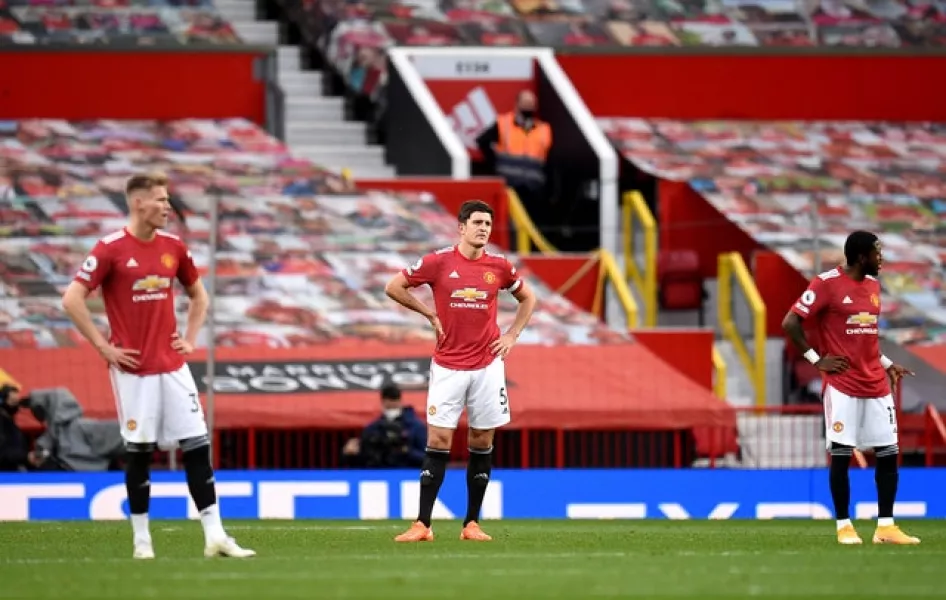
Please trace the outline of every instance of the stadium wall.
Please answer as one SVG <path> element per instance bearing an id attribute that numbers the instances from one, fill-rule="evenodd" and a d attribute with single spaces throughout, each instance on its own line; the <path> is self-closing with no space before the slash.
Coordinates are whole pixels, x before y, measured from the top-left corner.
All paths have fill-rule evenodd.
<path id="1" fill-rule="evenodd" d="M 0 55 L 0 73 L 17 75 L 0 78 L 0 119 L 51 118 L 69 120 L 108 119 L 134 119 L 163 120 L 244 117 L 264 127 L 267 123 L 267 85 L 260 62 L 268 56 L 270 49 L 241 46 L 239 50 L 189 51 L 164 51 L 132 49 L 121 52 L 83 49 L 55 50 L 5 49 Z"/>
<path id="2" fill-rule="evenodd" d="M 482 510 L 484 519 L 770 519 L 781 518 L 832 519 L 831 502 L 825 469 L 773 470 L 494 470 Z M 418 483 L 416 470 L 364 471 L 220 471 L 215 474 L 223 519 L 413 519 L 417 513 Z M 121 472 L 80 474 L 0 474 L 0 521 L 87 520 L 126 520 L 128 502 Z M 946 468 L 902 469 L 894 515 L 899 518 L 946 518 Z M 152 519 L 198 519 L 198 514 L 190 499 L 183 472 L 153 472 L 151 511 Z M 462 517 L 466 502 L 465 476 L 461 470 L 449 471 L 434 512 L 434 519 Z M 877 516 L 872 469 L 851 471 L 853 517 L 867 519 Z"/>
<path id="3" fill-rule="evenodd" d="M 930 92 L 932 74 L 946 72 L 946 56 L 924 55 L 896 50 L 896 54 L 861 49 L 835 50 L 820 48 L 809 51 L 801 49 L 726 48 L 720 49 L 635 51 L 605 55 L 592 52 L 558 50 L 557 59 L 594 115 L 631 115 L 642 118 L 709 119 L 801 119 L 946 121 L 946 105 L 940 95 Z M 615 93 L 615 81 L 637 82 L 639 92 Z"/>

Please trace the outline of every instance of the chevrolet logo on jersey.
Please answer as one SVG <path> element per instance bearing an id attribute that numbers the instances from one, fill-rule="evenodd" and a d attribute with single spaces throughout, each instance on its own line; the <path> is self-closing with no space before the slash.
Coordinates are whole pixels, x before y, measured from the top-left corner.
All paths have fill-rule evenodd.
<path id="1" fill-rule="evenodd" d="M 149 275 L 134 282 L 133 286 L 133 290 L 136 291 L 165 289 L 170 287 L 170 279 L 166 277 L 162 277 L 154 275 Z"/>
<path id="2" fill-rule="evenodd" d="M 464 302 L 451 302 L 450 305 L 453 308 L 462 308 L 487 309 L 488 305 L 482 301 L 487 299 L 489 293 L 473 288 L 464 288 L 453 291 L 451 295 L 451 299 L 462 300 Z"/>
<path id="3" fill-rule="evenodd" d="M 475 288 L 463 288 L 465 289 L 456 290 L 451 294 L 451 298 L 458 299 L 462 299 L 467 302 L 475 302 L 481 300 L 485 300 L 489 296 L 487 292 L 480 291 Z"/>
<path id="4" fill-rule="evenodd" d="M 132 288 L 133 292 L 145 292 L 140 294 L 133 294 L 132 299 L 135 302 L 145 302 L 150 301 L 163 300 L 168 297 L 167 291 L 171 285 L 171 278 L 154 275 L 149 275 L 135 281 Z"/>
<path id="5" fill-rule="evenodd" d="M 849 326 L 854 326 L 857 328 L 850 328 L 845 331 L 849 335 L 878 334 L 877 324 L 878 320 L 878 316 L 867 312 L 861 312 L 857 314 L 849 316 L 846 323 Z"/>

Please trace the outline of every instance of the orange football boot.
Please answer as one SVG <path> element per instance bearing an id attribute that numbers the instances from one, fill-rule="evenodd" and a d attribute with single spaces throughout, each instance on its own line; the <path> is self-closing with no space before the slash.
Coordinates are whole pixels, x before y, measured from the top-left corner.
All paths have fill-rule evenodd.
<path id="1" fill-rule="evenodd" d="M 427 542 L 434 541 L 434 535 L 431 528 L 426 526 L 421 521 L 415 521 L 408 530 L 394 538 L 396 542 Z"/>
<path id="2" fill-rule="evenodd" d="M 910 545 L 915 545 L 920 543 L 920 539 L 916 537 L 908 535 L 901 531 L 897 525 L 891 525 L 887 526 L 877 526 L 872 540 L 874 544 L 887 544 Z"/>
<path id="3" fill-rule="evenodd" d="M 461 532 L 460 537 L 461 540 L 481 541 L 490 541 L 493 539 L 481 529 L 477 522 L 471 521 L 465 526 Z"/>

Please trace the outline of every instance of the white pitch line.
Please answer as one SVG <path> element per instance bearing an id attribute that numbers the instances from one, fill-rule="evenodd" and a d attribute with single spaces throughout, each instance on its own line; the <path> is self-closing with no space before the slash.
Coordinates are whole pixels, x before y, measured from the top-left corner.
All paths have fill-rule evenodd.
<path id="1" fill-rule="evenodd" d="M 229 531 L 256 531 L 267 532 L 272 531 L 277 532 L 300 531 L 372 531 L 402 529 L 404 526 L 400 524 L 339 526 L 335 525 L 322 525 L 301 524 L 297 525 L 256 526 L 252 525 L 225 525 L 225 529 Z M 164 526 L 157 529 L 158 531 L 167 532 L 178 532 L 192 529 L 192 527 L 182 526 Z"/>

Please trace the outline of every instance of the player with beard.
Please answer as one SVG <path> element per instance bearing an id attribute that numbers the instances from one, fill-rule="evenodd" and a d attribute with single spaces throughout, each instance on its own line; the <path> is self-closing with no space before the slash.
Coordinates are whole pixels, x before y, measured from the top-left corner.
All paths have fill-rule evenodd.
<path id="1" fill-rule="evenodd" d="M 856 231 L 847 238 L 844 247 L 846 264 L 820 274 L 813 280 L 782 321 L 785 332 L 805 358 L 823 373 L 823 395 L 827 444 L 831 457 L 829 482 L 836 515 L 838 543 L 846 545 L 863 543 L 851 522 L 849 513 L 850 495 L 849 467 L 854 452 L 859 448 L 873 448 L 876 456 L 875 479 L 878 497 L 878 523 L 872 540 L 876 544 L 918 544 L 920 540 L 901 531 L 894 522 L 893 510 L 898 484 L 898 438 L 895 407 L 891 391 L 890 379 L 896 384 L 904 375 L 913 373 L 880 354 L 879 323 L 881 311 L 881 287 L 877 278 L 882 264 L 882 249 L 878 236 L 866 231 Z M 803 328 L 803 320 L 813 321 L 818 330 L 821 354 L 808 344 Z"/>
<path id="2" fill-rule="evenodd" d="M 393 277 L 386 287 L 387 295 L 403 306 L 426 317 L 436 333 L 437 343 L 431 366 L 427 403 L 428 425 L 427 446 L 420 477 L 420 507 L 417 519 L 408 530 L 394 538 L 399 542 L 434 541 L 431 523 L 433 507 L 444 479 L 455 430 L 465 407 L 469 425 L 468 439 L 470 455 L 467 471 L 468 504 L 460 540 L 491 541 L 478 524 L 481 507 L 489 481 L 495 429 L 510 423 L 510 408 L 505 379 L 505 359 L 530 320 L 536 301 L 533 292 L 519 276 L 515 268 L 504 256 L 486 251 L 493 224 L 493 210 L 483 201 L 467 201 L 461 207 L 458 217 L 459 243 L 428 254 Z M 501 333 L 497 323 L 498 294 L 501 290 L 511 293 L 520 302 L 515 319 L 508 331 Z M 422 303 L 409 290 L 426 283 L 433 291 L 435 310 Z"/>

